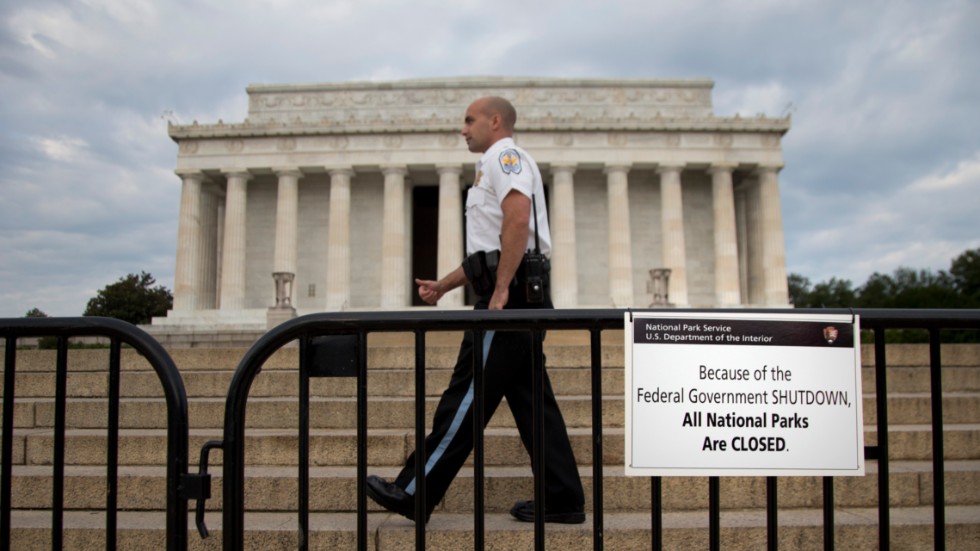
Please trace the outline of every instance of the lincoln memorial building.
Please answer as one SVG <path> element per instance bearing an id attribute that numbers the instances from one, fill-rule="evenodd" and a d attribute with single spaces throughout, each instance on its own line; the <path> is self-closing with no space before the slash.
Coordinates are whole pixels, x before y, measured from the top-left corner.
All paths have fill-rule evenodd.
<path id="1" fill-rule="evenodd" d="M 244 121 L 170 125 L 169 134 L 178 145 L 176 173 L 182 181 L 173 306 L 167 317 L 153 319 L 154 326 L 261 329 L 293 316 L 328 311 L 400 310 L 421 306 L 412 278 L 436 279 L 458 266 L 464 257 L 465 190 L 474 180 L 473 166 L 480 156 L 469 152 L 460 133 L 466 106 L 479 96 L 498 95 L 510 99 L 519 112 L 515 140 L 537 160 L 545 182 L 553 241 L 551 292 L 558 308 L 617 307 L 786 307 L 788 300 L 778 174 L 783 165 L 780 140 L 791 124 L 788 118 L 714 116 L 712 109 L 712 80 L 587 80 L 496 78 L 490 77 L 298 85 L 254 85 L 247 88 L 249 107 Z M 436 308 L 462 308 L 473 300 L 461 288 L 443 298 Z"/>

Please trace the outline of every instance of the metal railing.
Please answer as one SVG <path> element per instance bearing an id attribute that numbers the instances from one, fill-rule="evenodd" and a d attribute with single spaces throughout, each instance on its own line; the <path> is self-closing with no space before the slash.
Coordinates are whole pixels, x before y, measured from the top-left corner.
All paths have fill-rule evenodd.
<path id="1" fill-rule="evenodd" d="M 187 499 L 202 497 L 199 491 L 208 486 L 195 476 L 187 474 L 188 434 L 188 404 L 183 382 L 172 359 L 158 342 L 139 328 L 116 319 L 92 317 L 74 318 L 30 318 L 0 319 L 0 336 L 4 341 L 4 352 L 2 451 L 0 455 L 0 549 L 11 549 L 12 461 L 18 340 L 39 337 L 53 337 L 57 338 L 55 381 L 55 407 L 50 538 L 52 549 L 60 549 L 64 546 L 65 482 L 65 450 L 67 383 L 69 368 L 69 339 L 73 337 L 102 336 L 109 338 L 106 467 L 105 542 L 107 551 L 115 549 L 118 523 L 118 461 L 121 354 L 122 344 L 131 347 L 144 357 L 157 374 L 164 393 L 167 406 L 166 520 L 167 546 L 168 551 L 184 551 L 187 547 Z"/>
<path id="2" fill-rule="evenodd" d="M 625 310 L 425 311 L 376 313 L 320 314 L 297 318 L 266 333 L 246 353 L 235 372 L 226 401 L 223 440 L 209 442 L 202 448 L 199 474 L 187 474 L 188 438 L 187 396 L 174 362 L 158 342 L 138 328 L 117 320 L 102 318 L 34 318 L 0 319 L 0 335 L 5 345 L 2 450 L 0 454 L 0 549 L 10 549 L 13 433 L 18 339 L 57 336 L 51 540 L 53 549 L 62 548 L 64 528 L 65 437 L 69 338 L 77 336 L 109 336 L 108 432 L 106 458 L 106 549 L 116 548 L 121 347 L 126 344 L 144 356 L 159 377 L 167 402 L 167 550 L 187 549 L 187 500 L 198 499 L 197 528 L 205 536 L 204 505 L 211 492 L 206 460 L 212 449 L 223 449 L 223 545 L 226 550 L 243 550 L 245 526 L 245 415 L 250 387 L 266 361 L 279 349 L 295 341 L 300 341 L 299 510 L 297 531 L 300 550 L 309 548 L 309 399 L 311 377 L 352 376 L 357 378 L 357 547 L 366 551 L 368 543 L 365 483 L 367 471 L 367 336 L 372 333 L 411 332 L 415 337 L 415 449 L 423 449 L 425 436 L 426 334 L 439 331 L 474 331 L 479 338 L 487 331 L 504 330 L 529 331 L 537 338 L 547 331 L 587 331 L 590 335 L 593 483 L 593 548 L 604 549 L 602 386 L 601 332 L 623 328 Z M 980 329 L 980 310 L 784 310 L 772 313 L 860 314 L 862 327 L 874 335 L 877 445 L 865 447 L 865 458 L 878 461 L 879 550 L 890 549 L 890 504 L 885 330 L 923 328 L 929 332 L 933 472 L 934 550 L 946 549 L 940 332 L 949 329 Z M 474 353 L 474 548 L 484 549 L 484 475 L 482 355 Z M 663 549 L 662 480 L 658 476 L 651 480 L 651 549 Z M 768 549 L 777 549 L 778 519 L 777 478 L 769 477 L 765 486 Z M 720 549 L 720 482 L 716 476 L 709 478 L 709 543 L 712 550 Z M 834 550 L 834 499 L 833 478 L 823 479 L 824 549 Z M 532 379 L 535 411 L 541 411 L 544 370 L 540 337 L 535 339 Z M 422 518 L 425 492 L 424 461 L 417 461 L 416 518 Z M 544 471 L 540 425 L 536 419 L 532 462 L 536 473 Z M 540 514 L 534 525 L 534 549 L 545 549 L 545 526 Z M 425 549 L 425 523 L 416 523 L 416 548 Z M 542 477 L 534 477 L 535 500 L 541 504 L 544 490 Z M 701 310 L 704 315 L 723 312 L 743 313 L 747 310 Z"/>
<path id="3" fill-rule="evenodd" d="M 297 531 L 300 550 L 306 550 L 309 542 L 309 377 L 349 375 L 357 378 L 357 547 L 366 551 L 368 543 L 365 483 L 367 468 L 367 336 L 372 333 L 409 332 L 415 335 L 415 449 L 423 449 L 425 434 L 425 342 L 427 333 L 438 331 L 473 331 L 478 340 L 486 330 L 529 330 L 538 344 L 544 331 L 586 330 L 590 335 L 593 483 L 593 548 L 600 551 L 604 547 L 602 389 L 601 332 L 623 328 L 626 310 L 589 310 L 428 311 L 373 313 L 317 314 L 294 319 L 265 334 L 247 352 L 235 372 L 226 403 L 224 441 L 208 443 L 201 457 L 205 466 L 209 449 L 222 448 L 224 465 L 223 510 L 224 550 L 238 550 L 244 548 L 245 422 L 249 388 L 265 362 L 277 350 L 297 339 L 300 343 L 299 510 Z M 879 515 L 879 549 L 886 550 L 890 547 L 889 487 L 885 331 L 889 329 L 919 328 L 929 330 L 933 442 L 934 550 L 945 550 L 945 537 L 941 365 L 939 333 L 945 329 L 980 329 L 980 311 L 974 310 L 750 310 L 754 313 L 860 314 L 862 327 L 874 334 L 878 443 L 865 448 L 866 458 L 878 461 Z M 474 353 L 474 548 L 484 549 L 484 469 L 482 384 L 482 356 Z M 651 547 L 657 551 L 663 547 L 662 480 L 656 476 L 651 483 Z M 720 485 L 718 477 L 709 477 L 709 545 L 712 550 L 720 549 Z M 768 550 L 777 548 L 778 517 L 777 478 L 768 477 L 766 507 Z M 335 372 L 322 371 L 311 359 L 313 339 L 327 335 L 346 336 L 329 345 L 328 355 L 344 366 Z M 834 500 L 833 477 L 823 479 L 824 549 L 834 550 Z M 539 343 L 534 350 L 532 377 L 535 412 L 542 408 L 543 355 Z M 424 518 L 424 461 L 416 461 L 416 518 Z M 532 462 L 535 474 L 542 472 L 541 427 L 536 418 Z M 538 515 L 534 527 L 534 549 L 545 549 L 543 515 Z M 416 523 L 416 549 L 425 549 L 425 523 Z M 535 502 L 542 503 L 543 477 L 534 476 Z M 708 317 L 723 310 L 697 310 Z M 199 502 L 199 519 L 203 519 L 203 502 Z M 727 310 L 742 314 L 747 310 Z"/>

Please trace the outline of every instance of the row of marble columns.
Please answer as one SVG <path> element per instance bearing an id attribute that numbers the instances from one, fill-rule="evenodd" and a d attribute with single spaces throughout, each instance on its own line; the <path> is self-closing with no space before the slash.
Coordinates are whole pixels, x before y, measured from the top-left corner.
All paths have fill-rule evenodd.
<path id="1" fill-rule="evenodd" d="M 207 309 L 240 310 L 246 306 L 246 211 L 248 172 L 227 171 L 224 204 L 215 205 L 219 195 L 206 192 L 207 178 L 200 172 L 179 173 L 183 180 L 175 278 L 174 311 L 190 311 Z M 384 176 L 380 308 L 397 309 L 410 305 L 407 265 L 405 179 L 409 170 L 404 166 L 381 167 Z M 715 282 L 715 307 L 737 306 L 743 303 L 733 184 L 734 164 L 715 164 L 708 169 L 712 182 Z M 550 219 L 553 233 L 552 292 L 556 307 L 576 307 L 578 291 L 575 231 L 574 165 L 553 165 Z M 327 311 L 348 309 L 351 298 L 351 253 L 350 238 L 351 184 L 354 172 L 350 167 L 330 170 L 326 298 L 322 307 Z M 608 276 L 610 301 L 614 307 L 635 306 L 628 184 L 629 165 L 605 167 L 608 198 Z M 786 276 L 777 166 L 758 168 L 757 230 L 764 305 L 781 306 L 786 304 Z M 683 165 L 661 165 L 656 169 L 660 179 L 663 266 L 670 269 L 669 299 L 673 305 L 689 305 L 681 178 Z M 437 270 L 441 277 L 460 264 L 463 254 L 462 236 L 461 165 L 436 166 L 439 177 L 439 228 L 459 228 L 439 231 Z M 278 178 L 274 262 L 269 273 L 296 274 L 297 267 L 298 186 L 303 173 L 294 167 L 274 170 Z M 461 288 L 445 296 L 440 304 L 448 307 L 463 306 L 464 300 Z"/>

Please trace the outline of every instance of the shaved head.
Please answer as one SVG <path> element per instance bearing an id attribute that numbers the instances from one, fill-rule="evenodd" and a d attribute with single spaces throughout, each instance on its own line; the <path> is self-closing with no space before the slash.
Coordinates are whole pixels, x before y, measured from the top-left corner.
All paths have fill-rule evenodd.
<path id="1" fill-rule="evenodd" d="M 512 137 L 517 116 L 515 108 L 508 100 L 497 96 L 486 96 L 473 101 L 466 110 L 462 133 L 471 152 L 485 152 L 488 148 L 501 139 Z"/>
<path id="2" fill-rule="evenodd" d="M 516 124 L 517 116 L 516 109 L 507 99 L 497 96 L 487 96 L 474 101 L 474 105 L 478 105 L 480 110 L 489 117 L 496 115 L 500 116 L 502 125 L 505 130 L 512 133 Z"/>

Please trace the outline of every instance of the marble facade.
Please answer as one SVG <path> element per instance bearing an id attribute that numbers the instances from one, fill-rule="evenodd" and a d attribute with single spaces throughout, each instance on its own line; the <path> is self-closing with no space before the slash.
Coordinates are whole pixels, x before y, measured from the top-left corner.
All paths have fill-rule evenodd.
<path id="1" fill-rule="evenodd" d="M 176 172 L 182 182 L 173 310 L 152 322 L 159 326 L 253 329 L 306 313 L 345 310 L 395 310 L 416 307 L 413 277 L 437 278 L 459 264 L 463 256 L 463 203 L 477 156 L 468 152 L 460 133 L 464 109 L 475 98 L 490 94 L 508 97 L 518 109 L 517 141 L 537 159 L 546 182 L 554 245 L 552 292 L 557 307 L 647 307 L 653 302 L 650 270 L 669 271 L 666 302 L 675 307 L 782 307 L 788 304 L 778 173 L 783 165 L 780 140 L 790 127 L 790 119 L 719 117 L 712 113 L 711 80 L 584 80 L 493 78 L 454 78 L 389 82 L 248 86 L 249 112 L 244 122 L 170 125 L 170 136 L 179 145 Z M 438 308 L 462 308 L 469 300 L 459 289 L 443 299 Z"/>

